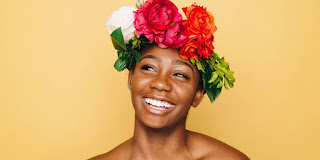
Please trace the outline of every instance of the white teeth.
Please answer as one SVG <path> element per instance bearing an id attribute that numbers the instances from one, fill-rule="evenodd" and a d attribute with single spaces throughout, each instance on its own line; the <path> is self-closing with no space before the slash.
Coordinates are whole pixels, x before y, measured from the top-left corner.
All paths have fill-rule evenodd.
<path id="1" fill-rule="evenodd" d="M 162 106 L 160 101 L 156 101 L 156 104 L 155 105 L 159 107 L 161 107 Z"/>
<path id="2" fill-rule="evenodd" d="M 171 108 L 171 105 L 169 103 L 165 103 L 165 105 L 164 105 L 166 109 Z"/>
<path id="3" fill-rule="evenodd" d="M 166 102 L 153 99 L 149 98 L 145 98 L 145 102 L 148 104 L 151 104 L 153 106 L 158 108 L 156 109 L 162 109 L 160 110 L 167 109 L 168 109 L 172 107 L 172 105 L 170 103 Z"/>

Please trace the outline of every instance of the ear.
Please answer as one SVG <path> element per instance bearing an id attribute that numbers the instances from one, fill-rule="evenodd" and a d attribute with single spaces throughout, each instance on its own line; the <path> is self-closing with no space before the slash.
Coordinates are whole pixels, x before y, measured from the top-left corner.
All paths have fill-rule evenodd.
<path id="1" fill-rule="evenodd" d="M 203 98 L 204 94 L 204 88 L 200 88 L 196 91 L 192 104 L 193 107 L 197 107 L 199 105 Z"/>
<path id="2" fill-rule="evenodd" d="M 132 78 L 133 74 L 133 70 L 129 70 L 128 79 L 128 86 L 130 89 L 131 91 Z"/>

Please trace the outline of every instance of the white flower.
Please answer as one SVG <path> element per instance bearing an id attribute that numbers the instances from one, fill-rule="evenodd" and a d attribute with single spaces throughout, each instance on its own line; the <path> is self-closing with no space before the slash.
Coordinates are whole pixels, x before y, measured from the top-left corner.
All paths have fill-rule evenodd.
<path id="1" fill-rule="evenodd" d="M 109 19 L 106 23 L 106 25 L 111 35 L 112 32 L 120 27 L 121 27 L 122 32 L 124 37 L 125 43 L 126 43 L 135 36 L 135 32 L 136 30 L 133 23 L 135 19 L 134 18 L 134 14 L 133 12 L 137 10 L 136 8 L 128 6 L 123 6 L 125 7 L 122 7 L 118 10 L 112 13 L 111 17 Z"/>

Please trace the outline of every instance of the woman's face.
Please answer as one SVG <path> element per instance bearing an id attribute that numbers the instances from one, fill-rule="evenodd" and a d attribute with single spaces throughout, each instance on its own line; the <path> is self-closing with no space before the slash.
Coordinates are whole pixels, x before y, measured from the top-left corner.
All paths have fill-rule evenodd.
<path id="1" fill-rule="evenodd" d="M 177 49 L 162 49 L 157 46 L 155 46 L 142 55 L 142 60 L 138 63 L 136 65 L 134 70 L 129 72 L 129 83 L 131 90 L 132 101 L 136 114 L 136 118 L 145 125 L 152 128 L 162 128 L 169 127 L 185 120 L 186 117 L 191 105 L 195 107 L 199 104 L 203 96 L 203 89 L 198 89 L 200 74 L 196 67 L 191 64 L 189 60 L 185 60 L 180 57 Z"/>

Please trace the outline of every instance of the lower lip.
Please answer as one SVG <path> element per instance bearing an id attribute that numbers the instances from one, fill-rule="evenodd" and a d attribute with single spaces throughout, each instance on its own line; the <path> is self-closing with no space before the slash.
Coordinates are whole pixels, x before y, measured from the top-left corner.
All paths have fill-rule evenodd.
<path id="1" fill-rule="evenodd" d="M 157 109 L 158 107 L 148 104 L 144 101 L 145 106 L 148 112 L 149 111 L 151 113 L 158 115 L 164 115 L 170 112 L 175 106 L 170 107 L 172 108 L 161 110 L 162 108 L 161 109 Z"/>

